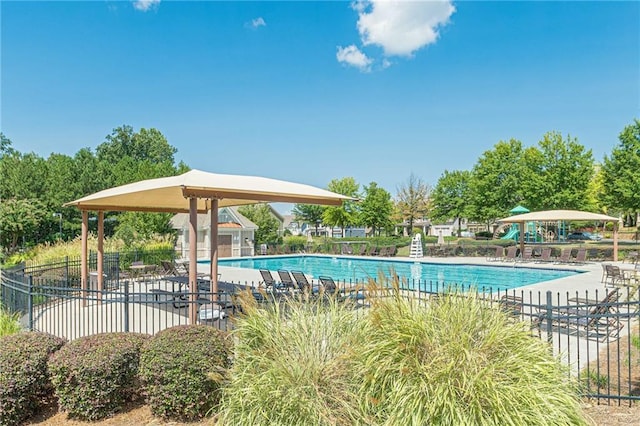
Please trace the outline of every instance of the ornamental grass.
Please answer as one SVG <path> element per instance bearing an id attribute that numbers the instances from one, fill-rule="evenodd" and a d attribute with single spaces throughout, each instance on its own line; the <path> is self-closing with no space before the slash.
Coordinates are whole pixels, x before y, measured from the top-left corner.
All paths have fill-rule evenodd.
<path id="1" fill-rule="evenodd" d="M 587 423 L 580 409 L 576 384 L 562 365 L 552 355 L 548 344 L 531 336 L 527 326 L 473 295 L 449 294 L 426 304 L 410 298 L 402 297 L 396 282 L 391 298 L 371 300 L 371 311 L 363 320 L 363 332 L 367 337 L 357 353 L 355 377 L 362 378 L 357 398 L 363 412 L 370 416 L 371 424 L 388 425 L 409 424 L 454 425 L 581 425 Z"/>
<path id="2" fill-rule="evenodd" d="M 235 324 L 234 336 L 236 341 L 234 363 L 230 373 L 230 378 L 224 392 L 220 422 L 225 425 L 349 425 L 356 424 L 361 417 L 357 410 L 351 364 L 354 357 L 353 347 L 363 340 L 359 327 L 360 323 L 352 310 L 330 298 L 322 297 L 304 301 L 293 299 L 259 308 L 253 299 L 243 298 L 243 309 L 245 313 Z"/>

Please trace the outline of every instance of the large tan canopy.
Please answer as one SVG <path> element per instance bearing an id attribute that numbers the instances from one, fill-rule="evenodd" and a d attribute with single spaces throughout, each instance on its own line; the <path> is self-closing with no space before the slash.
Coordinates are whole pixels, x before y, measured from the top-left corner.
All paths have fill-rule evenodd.
<path id="1" fill-rule="evenodd" d="M 65 204 L 65 206 L 76 205 L 80 210 L 105 211 L 140 211 L 177 213 L 190 211 L 189 197 L 197 198 L 197 212 L 208 212 L 211 208 L 211 199 L 219 199 L 218 207 L 233 206 L 263 202 L 282 202 L 329 205 L 339 205 L 344 201 L 352 198 L 307 185 L 255 176 L 217 174 L 196 170 L 192 170 L 182 175 L 145 180 L 104 190 Z"/>
<path id="2" fill-rule="evenodd" d="M 589 221 L 614 222 L 614 250 L 613 257 L 614 261 L 618 261 L 618 223 L 620 219 L 612 216 L 584 211 L 570 210 L 548 210 L 514 215 L 506 218 L 500 219 L 496 222 L 507 223 L 520 223 L 520 242 L 521 250 L 524 250 L 524 234 L 523 230 L 525 222 L 560 221 Z"/>
<path id="3" fill-rule="evenodd" d="M 82 233 L 82 289 L 87 291 L 88 265 L 87 261 L 88 211 L 98 211 L 98 287 L 101 291 L 103 284 L 103 221 L 104 211 L 125 211 L 189 213 L 189 285 L 191 302 L 189 308 L 189 318 L 191 323 L 196 323 L 197 269 L 197 214 L 211 211 L 211 273 L 211 290 L 214 295 L 214 302 L 218 290 L 217 269 L 218 208 L 264 202 L 281 202 L 328 205 L 341 205 L 343 201 L 353 199 L 346 196 L 307 185 L 261 177 L 217 174 L 196 170 L 192 170 L 181 175 L 169 177 L 145 180 L 104 190 L 65 204 L 65 206 L 75 205 L 83 212 Z"/>
<path id="4" fill-rule="evenodd" d="M 560 220 L 565 221 L 609 221 L 618 222 L 618 218 L 601 214 L 589 212 L 572 210 L 549 210 L 547 211 L 542 211 L 519 214 L 502 219 L 499 219 L 498 222 L 515 223 L 533 221 L 556 221 Z"/>

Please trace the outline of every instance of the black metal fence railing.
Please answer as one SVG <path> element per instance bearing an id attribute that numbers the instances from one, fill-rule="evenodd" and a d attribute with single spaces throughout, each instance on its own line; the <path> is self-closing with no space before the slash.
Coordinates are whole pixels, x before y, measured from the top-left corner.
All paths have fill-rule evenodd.
<path id="1" fill-rule="evenodd" d="M 11 311 L 21 312 L 23 325 L 27 328 L 51 333 L 72 340 L 82 336 L 104 332 L 127 331 L 154 334 L 166 328 L 188 323 L 190 305 L 197 309 L 197 322 L 227 330 L 232 327 L 231 319 L 240 309 L 236 296 L 243 290 L 249 290 L 246 294 L 262 303 L 269 303 L 300 292 L 277 282 L 266 289 L 258 283 L 220 283 L 220 292 L 214 295 L 209 290 L 209 280 L 198 280 L 198 293 L 187 293 L 186 278 L 157 273 L 143 276 L 130 276 L 119 270 L 123 257 L 113 256 L 116 272 L 106 272 L 109 268 L 105 266 L 105 287 L 101 292 L 92 281 L 87 290 L 81 290 L 75 270 L 76 259 L 68 259 L 51 267 L 59 272 L 51 273 L 34 265 L 26 267 L 28 274 L 21 268 L 2 271 L 0 283 L 0 304 Z M 482 289 L 471 289 L 490 305 L 499 307 L 512 316 L 528 324 L 532 335 L 548 342 L 550 347 L 581 383 L 586 396 L 618 401 L 640 400 L 640 302 L 635 287 L 629 286 L 589 292 L 539 292 L 516 290 L 490 292 Z M 372 294 L 365 281 L 343 281 L 334 283 L 336 288 L 331 290 L 331 282 L 309 282 L 309 289 L 312 293 L 321 289 L 353 304 L 363 315 L 371 297 L 385 296 L 384 285 Z M 447 294 L 465 296 L 470 291 L 469 287 L 439 282 L 400 279 L 400 295 L 431 303 Z"/>

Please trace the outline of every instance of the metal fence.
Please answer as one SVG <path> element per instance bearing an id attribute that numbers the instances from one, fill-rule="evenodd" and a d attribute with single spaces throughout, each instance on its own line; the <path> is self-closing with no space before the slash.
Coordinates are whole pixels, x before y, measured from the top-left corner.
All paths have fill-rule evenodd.
<path id="1" fill-rule="evenodd" d="M 44 266 L 30 265 L 2 271 L 0 286 L 0 304 L 14 312 L 21 312 L 23 325 L 30 329 L 51 333 L 71 340 L 90 334 L 121 331 L 154 334 L 166 328 L 188 323 L 189 305 L 197 304 L 199 322 L 227 330 L 232 327 L 231 319 L 240 309 L 235 297 L 242 289 L 262 303 L 271 303 L 295 292 L 277 283 L 268 289 L 260 288 L 260 283 L 220 283 L 220 292 L 215 296 L 208 291 L 208 281 L 199 280 L 199 293 L 191 295 L 185 291 L 186 278 L 158 274 L 141 277 L 131 277 L 121 272 L 122 255 L 105 256 L 105 289 L 98 291 L 94 280 L 90 280 L 89 290 L 81 290 L 79 279 L 79 261 L 66 259 L 62 262 Z M 633 286 L 590 292 L 538 292 L 514 290 L 493 292 L 473 288 L 473 294 L 527 324 L 533 336 L 547 341 L 555 354 L 579 380 L 587 396 L 616 401 L 640 400 L 640 329 L 638 325 L 640 302 Z M 401 279 L 399 283 L 402 295 L 431 303 L 447 294 L 466 297 L 471 289 L 451 284 Z M 336 294 L 353 301 L 354 307 L 366 307 L 368 299 L 360 296 L 367 283 L 353 281 L 337 282 Z M 148 261 L 157 258 L 149 255 Z M 321 283 L 311 283 L 314 288 Z"/>

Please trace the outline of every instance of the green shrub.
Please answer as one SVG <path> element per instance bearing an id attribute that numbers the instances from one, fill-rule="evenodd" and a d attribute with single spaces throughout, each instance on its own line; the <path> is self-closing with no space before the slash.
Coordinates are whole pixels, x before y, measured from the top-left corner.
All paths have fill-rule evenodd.
<path id="1" fill-rule="evenodd" d="M 283 243 L 286 251 L 288 248 L 288 252 L 294 253 L 304 251 L 308 243 L 306 237 L 302 236 L 289 236 L 284 238 Z"/>
<path id="2" fill-rule="evenodd" d="M 49 363 L 51 378 L 61 411 L 67 411 L 70 417 L 86 420 L 96 420 L 107 417 L 120 410 L 126 402 L 137 396 L 137 378 L 141 347 L 149 336 L 135 333 L 105 333 L 79 338 L 66 345 L 52 357 Z"/>
<path id="3" fill-rule="evenodd" d="M 8 311 L 0 304 L 0 337 L 16 333 L 21 330 L 21 326 L 19 320 L 19 313 L 15 313 L 13 314 Z"/>
<path id="4" fill-rule="evenodd" d="M 358 343 L 358 322 L 354 311 L 332 301 L 324 304 L 320 299 L 306 303 L 290 300 L 282 306 L 273 305 L 260 309 L 243 305 L 246 315 L 238 319 L 233 333 L 236 343 L 235 356 L 229 382 L 225 388 L 220 421 L 226 425 L 351 425 L 357 423 L 357 403 L 354 392 L 354 381 L 351 377 L 349 365 L 354 344 Z"/>
<path id="5" fill-rule="evenodd" d="M 0 337 L 0 401 L 0 424 L 6 426 L 18 424 L 35 413 L 41 400 L 51 391 L 51 384 L 47 368 L 47 364 L 50 354 L 61 348 L 64 343 L 63 339 L 45 333 L 33 332 L 24 332 Z"/>
<path id="6" fill-rule="evenodd" d="M 371 311 L 364 321 L 363 330 L 368 337 L 363 348 L 356 353 L 356 377 L 364 378 L 358 397 L 364 412 L 371 415 L 371 424 L 492 425 L 533 425 L 586 424 L 579 408 L 576 383 L 570 381 L 560 362 L 553 358 L 547 344 L 531 336 L 526 326 L 476 298 L 451 295 L 429 305 L 400 297 L 397 291 L 395 297 L 373 301 Z"/>
<path id="7" fill-rule="evenodd" d="M 222 383 L 226 376 L 226 371 L 230 365 L 231 348 L 228 336 L 221 331 L 209 326 L 199 325 L 185 325 L 163 330 L 149 340 L 142 349 L 140 369 L 140 376 L 144 384 L 148 402 L 152 413 L 163 418 L 171 418 L 183 420 L 193 420 L 203 417 L 219 403 Z"/>

